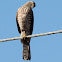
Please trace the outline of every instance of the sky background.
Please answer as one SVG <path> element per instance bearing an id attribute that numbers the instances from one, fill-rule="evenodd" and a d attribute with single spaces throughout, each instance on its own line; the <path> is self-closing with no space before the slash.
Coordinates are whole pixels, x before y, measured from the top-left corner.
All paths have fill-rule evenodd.
<path id="1" fill-rule="evenodd" d="M 30 43 L 31 49 L 31 61 L 24 61 L 22 57 L 23 57 L 23 47 L 20 41 L 21 40 L 16 40 L 5 42 L 0 42 L 0 62 L 62 62 L 62 33 L 58 33 L 60 34 L 56 34 L 39 37 L 32 38 Z M 62 0 L 32 0 L 35 1 L 36 5 L 36 6 L 37 7 L 33 8 L 34 16 L 34 27 L 33 34 L 37 34 L 49 32 L 55 31 L 62 30 Z M 0 0 L 0 39 L 4 39 L 9 38 L 18 37 L 21 35 L 18 32 L 16 22 L 16 13 L 19 7 L 20 7 L 27 2 L 31 0 Z"/>

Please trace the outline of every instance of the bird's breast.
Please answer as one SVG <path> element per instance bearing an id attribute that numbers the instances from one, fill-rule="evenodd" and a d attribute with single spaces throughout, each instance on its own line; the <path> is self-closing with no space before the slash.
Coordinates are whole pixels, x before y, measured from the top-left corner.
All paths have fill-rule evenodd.
<path id="1" fill-rule="evenodd" d="M 24 10 L 20 9 L 22 10 L 19 10 L 18 15 L 18 22 L 21 30 L 25 30 L 26 31 L 30 29 L 31 23 L 31 16 L 32 15 L 28 14 L 28 9 L 25 8 Z"/>

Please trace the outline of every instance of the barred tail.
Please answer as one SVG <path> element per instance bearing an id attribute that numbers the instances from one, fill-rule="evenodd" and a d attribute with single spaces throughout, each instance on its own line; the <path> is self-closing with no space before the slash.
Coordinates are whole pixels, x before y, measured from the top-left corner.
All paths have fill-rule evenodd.
<path id="1" fill-rule="evenodd" d="M 24 42 L 23 45 L 23 59 L 26 60 L 30 60 L 31 59 L 30 48 L 30 44 L 28 42 Z"/>

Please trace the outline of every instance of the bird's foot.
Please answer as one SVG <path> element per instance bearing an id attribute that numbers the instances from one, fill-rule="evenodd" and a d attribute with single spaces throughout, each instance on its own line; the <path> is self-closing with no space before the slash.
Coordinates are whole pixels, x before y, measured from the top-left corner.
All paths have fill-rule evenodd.
<path id="1" fill-rule="evenodd" d="M 25 39 L 26 37 L 25 31 L 23 31 L 23 34 L 22 39 Z"/>

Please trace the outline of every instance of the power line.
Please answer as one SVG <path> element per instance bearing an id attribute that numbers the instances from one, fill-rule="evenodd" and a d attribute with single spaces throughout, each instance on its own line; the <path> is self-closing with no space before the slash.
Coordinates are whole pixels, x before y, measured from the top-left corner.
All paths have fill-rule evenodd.
<path id="1" fill-rule="evenodd" d="M 42 33 L 33 35 L 30 35 L 26 36 L 27 38 L 34 37 L 42 36 L 49 35 L 53 34 L 62 33 L 62 30 L 58 31 L 55 31 L 46 33 Z M 22 39 L 21 37 L 14 37 L 16 38 L 11 38 L 5 39 L 1 39 L 0 42 L 7 41 L 15 40 Z"/>

